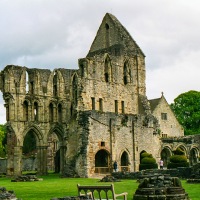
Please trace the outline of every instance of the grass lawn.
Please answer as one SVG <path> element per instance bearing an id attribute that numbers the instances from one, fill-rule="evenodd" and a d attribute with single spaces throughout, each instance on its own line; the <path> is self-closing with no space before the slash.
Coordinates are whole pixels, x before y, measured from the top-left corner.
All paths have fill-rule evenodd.
<path id="1" fill-rule="evenodd" d="M 99 182 L 99 179 L 81 178 L 59 178 L 59 176 L 55 174 L 49 174 L 51 175 L 41 177 L 45 180 L 34 182 L 11 182 L 11 179 L 7 178 L 0 178 L 0 187 L 6 187 L 7 190 L 14 190 L 17 197 L 23 200 L 39 200 L 37 199 L 45 200 L 49 200 L 54 197 L 77 196 L 77 183 L 84 185 L 93 185 L 102 184 L 107 185 L 111 183 L 105 183 Z M 132 199 L 134 193 L 138 186 L 137 180 L 123 180 L 120 182 L 114 182 L 115 188 L 116 193 L 128 192 L 128 200 Z M 186 181 L 182 181 L 183 186 L 191 199 L 194 200 L 200 200 L 200 184 L 187 184 Z"/>

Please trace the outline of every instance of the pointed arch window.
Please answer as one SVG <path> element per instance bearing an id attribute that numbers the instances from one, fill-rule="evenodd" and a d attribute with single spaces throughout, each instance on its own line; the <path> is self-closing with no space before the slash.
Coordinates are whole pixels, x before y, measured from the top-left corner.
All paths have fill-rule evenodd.
<path id="1" fill-rule="evenodd" d="M 104 72 L 105 82 L 110 82 L 111 80 L 111 62 L 108 56 L 105 60 Z"/>
<path id="2" fill-rule="evenodd" d="M 128 64 L 128 62 L 126 62 L 124 63 L 123 72 L 123 79 L 124 85 L 125 85 L 129 83 L 130 83 L 131 74 Z"/>
<path id="3" fill-rule="evenodd" d="M 30 82 L 30 86 L 29 90 L 30 94 L 34 94 L 34 82 L 32 81 Z"/>
<path id="4" fill-rule="evenodd" d="M 106 36 L 105 40 L 105 44 L 106 48 L 108 48 L 110 44 L 110 40 L 109 42 L 110 38 L 110 28 L 108 24 L 106 22 L 105 27 L 106 31 L 105 38 Z"/>
<path id="5" fill-rule="evenodd" d="M 23 106 L 23 112 L 24 120 L 27 121 L 28 121 L 28 102 L 26 101 L 24 101 Z"/>
<path id="6" fill-rule="evenodd" d="M 34 102 L 34 120 L 37 121 L 38 121 L 38 103 L 36 102 Z"/>
<path id="7" fill-rule="evenodd" d="M 57 88 L 58 90 L 57 85 L 57 73 L 54 73 L 53 82 L 53 95 L 55 98 L 58 94 Z"/>
<path id="8" fill-rule="evenodd" d="M 49 122 L 53 122 L 54 115 L 53 108 L 53 104 L 51 102 L 49 105 Z"/>
<path id="9" fill-rule="evenodd" d="M 58 106 L 58 122 L 62 122 L 62 105 L 60 103 Z"/>

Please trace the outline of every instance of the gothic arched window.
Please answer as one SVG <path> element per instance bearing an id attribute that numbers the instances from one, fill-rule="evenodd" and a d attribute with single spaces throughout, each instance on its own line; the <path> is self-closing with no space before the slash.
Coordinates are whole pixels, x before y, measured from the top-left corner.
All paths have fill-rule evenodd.
<path id="1" fill-rule="evenodd" d="M 60 103 L 58 106 L 58 122 L 62 122 L 62 105 Z"/>
<path id="2" fill-rule="evenodd" d="M 36 102 L 34 102 L 34 120 L 37 121 L 38 121 L 38 103 Z"/>
<path id="3" fill-rule="evenodd" d="M 130 69 L 128 65 L 128 62 L 126 62 L 124 63 L 123 72 L 123 81 L 125 85 L 129 83 L 130 83 L 131 79 L 130 81 L 131 77 L 131 73 Z"/>
<path id="4" fill-rule="evenodd" d="M 28 121 L 28 102 L 26 101 L 24 101 L 23 106 L 23 112 L 24 120 L 27 121 Z"/>
<path id="5" fill-rule="evenodd" d="M 110 57 L 106 57 L 105 61 L 104 72 L 105 81 L 108 82 L 112 81 L 111 80 L 111 62 L 109 58 Z"/>
<path id="6" fill-rule="evenodd" d="M 58 90 L 57 85 L 57 73 L 54 73 L 53 82 L 53 95 L 55 98 L 58 94 L 57 88 Z"/>
<path id="7" fill-rule="evenodd" d="M 49 122 L 53 122 L 54 115 L 53 108 L 53 104 L 51 102 L 49 105 Z"/>

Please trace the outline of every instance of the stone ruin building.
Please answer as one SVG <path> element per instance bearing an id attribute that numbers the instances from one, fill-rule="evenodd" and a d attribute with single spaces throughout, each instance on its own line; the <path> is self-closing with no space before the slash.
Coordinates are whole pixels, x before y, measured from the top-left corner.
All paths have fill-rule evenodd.
<path id="1" fill-rule="evenodd" d="M 56 161 L 57 171 L 63 174 L 73 172 L 82 177 L 91 177 L 96 173 L 103 173 L 110 172 L 114 161 L 118 162 L 119 170 L 138 171 L 141 153 L 145 151 L 152 154 L 157 161 L 162 157 L 166 162 L 174 149 L 181 146 L 187 154 L 192 150 L 195 158 L 199 155 L 199 143 L 186 144 L 178 140 L 184 135 L 184 131 L 176 119 L 163 94 L 158 99 L 148 100 L 146 94 L 146 86 L 145 55 L 138 45 L 119 21 L 111 14 L 107 13 L 103 19 L 95 38 L 86 57 L 78 60 L 78 69 L 71 69 L 59 68 L 52 71 L 48 69 L 40 69 L 9 65 L 0 72 L 0 87 L 5 102 L 8 137 L 8 154 L 6 171 L 7 175 L 21 175 L 22 169 L 22 152 L 25 136 L 30 133 L 35 136 L 36 146 L 37 170 L 38 174 L 47 174 L 50 154 Z M 178 143 L 170 143 L 167 138 L 176 138 Z M 48 138 L 54 138 L 54 143 L 50 143 Z"/>

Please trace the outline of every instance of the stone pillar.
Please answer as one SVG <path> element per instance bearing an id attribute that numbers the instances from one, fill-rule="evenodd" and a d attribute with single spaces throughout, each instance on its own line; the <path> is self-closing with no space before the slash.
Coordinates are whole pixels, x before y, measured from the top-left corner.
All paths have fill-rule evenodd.
<path id="1" fill-rule="evenodd" d="M 47 146 L 37 146 L 37 173 L 40 175 L 46 175 L 47 173 Z"/>
<path id="2" fill-rule="evenodd" d="M 14 147 L 14 164 L 13 162 L 14 166 L 14 175 L 17 176 L 22 174 L 22 148 L 21 146 L 18 146 Z"/>
<path id="3" fill-rule="evenodd" d="M 65 158 L 66 150 L 66 146 L 60 146 L 60 174 L 64 174 L 64 171 L 65 161 L 66 163 Z"/>

